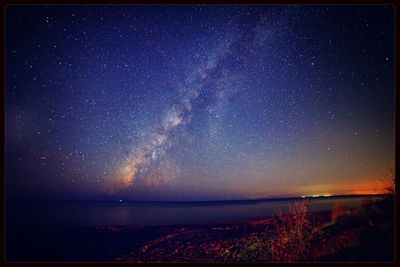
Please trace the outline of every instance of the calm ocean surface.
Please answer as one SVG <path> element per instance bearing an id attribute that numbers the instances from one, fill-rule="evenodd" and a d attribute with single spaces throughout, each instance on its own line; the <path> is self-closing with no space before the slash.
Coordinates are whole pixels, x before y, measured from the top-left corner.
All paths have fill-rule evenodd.
<path id="1" fill-rule="evenodd" d="M 265 217 L 277 214 L 281 211 L 287 213 L 290 205 L 293 205 L 296 200 L 274 200 L 252 201 L 226 202 L 168 203 L 154 203 L 123 202 L 119 203 L 109 202 L 86 202 L 82 201 L 60 202 L 34 202 L 9 205 L 6 212 L 7 224 L 18 224 L 28 226 L 86 226 L 119 225 L 164 225 L 205 223 L 235 221 Z M 319 211 L 330 210 L 336 203 L 340 203 L 350 208 L 360 206 L 363 200 L 370 199 L 376 199 L 379 197 L 374 196 L 362 197 L 310 198 L 310 211 Z"/>

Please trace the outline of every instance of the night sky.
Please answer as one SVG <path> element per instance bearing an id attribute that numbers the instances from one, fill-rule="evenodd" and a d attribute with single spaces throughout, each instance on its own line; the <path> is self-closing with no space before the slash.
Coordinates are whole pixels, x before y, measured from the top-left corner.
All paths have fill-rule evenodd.
<path id="1" fill-rule="evenodd" d="M 38 6 L 8 6 L 6 10 L 6 187 L 8 196 L 73 199 L 189 200 L 239 199 L 318 194 L 372 193 L 377 187 L 377 183 L 394 164 L 394 10 L 392 6 L 275 6 L 222 5 L 142 6 L 138 5 Z"/>

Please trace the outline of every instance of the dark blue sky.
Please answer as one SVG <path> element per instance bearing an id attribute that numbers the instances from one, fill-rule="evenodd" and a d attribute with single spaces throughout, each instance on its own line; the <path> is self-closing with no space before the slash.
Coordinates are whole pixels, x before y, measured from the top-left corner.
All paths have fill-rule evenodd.
<path id="1" fill-rule="evenodd" d="M 6 10 L 6 159 L 7 189 L 10 195 L 22 197 L 49 197 L 95 199 L 162 199 L 185 200 L 247 198 L 292 195 L 370 192 L 376 188 L 376 183 L 394 163 L 394 10 L 392 6 L 275 6 L 222 5 L 142 6 L 138 5 L 50 6 L 10 6 Z"/>

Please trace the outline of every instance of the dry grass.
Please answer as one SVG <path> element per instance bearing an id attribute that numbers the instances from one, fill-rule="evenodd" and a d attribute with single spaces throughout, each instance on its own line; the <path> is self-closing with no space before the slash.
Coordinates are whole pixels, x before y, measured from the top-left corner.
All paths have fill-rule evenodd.
<path id="1" fill-rule="evenodd" d="M 289 206 L 289 215 L 281 215 L 277 218 L 273 218 L 275 228 L 277 234 L 270 242 L 271 260 L 275 262 L 292 262 L 301 260 L 305 258 L 312 235 L 313 226 L 312 225 L 308 218 L 309 202 L 307 199 L 300 202 L 295 202 L 294 206 Z"/>
<path id="2" fill-rule="evenodd" d="M 335 222 L 338 218 L 348 214 L 349 211 L 348 210 L 344 205 L 340 203 L 336 203 L 333 207 L 331 211 L 331 218 L 332 222 Z"/>

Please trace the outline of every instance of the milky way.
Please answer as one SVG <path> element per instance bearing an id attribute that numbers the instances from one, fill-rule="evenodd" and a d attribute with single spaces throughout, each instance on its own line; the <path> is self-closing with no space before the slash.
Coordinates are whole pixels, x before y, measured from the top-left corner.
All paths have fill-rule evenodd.
<path id="1" fill-rule="evenodd" d="M 374 191 L 378 180 L 394 165 L 394 7 L 386 6 L 226 5 L 153 5 L 39 6 L 8 6 L 6 13 L 6 147 L 7 191 L 16 196 L 98 199 L 204 200 L 316 194 L 342 194 Z"/>
<path id="2" fill-rule="evenodd" d="M 179 126 L 183 126 L 190 122 L 193 101 L 208 87 L 213 87 L 213 96 L 220 96 L 218 102 L 224 101 L 225 92 L 223 87 L 217 83 L 223 79 L 229 79 L 236 69 L 242 65 L 251 52 L 262 48 L 263 41 L 267 38 L 272 38 L 269 33 L 273 30 L 267 28 L 272 25 L 265 25 L 265 18 L 261 20 L 248 31 L 241 30 L 235 35 L 235 39 L 224 43 L 224 47 L 217 53 L 211 55 L 207 58 L 206 63 L 196 69 L 185 81 L 186 81 L 182 88 L 179 88 L 183 98 L 176 104 L 164 115 L 160 125 L 157 125 L 153 131 L 145 134 L 145 139 L 138 146 L 132 149 L 132 153 L 126 163 L 121 169 L 123 186 L 128 186 L 132 184 L 137 176 L 145 171 L 149 164 L 165 154 L 165 148 L 174 145 L 169 142 L 169 137 Z"/>

